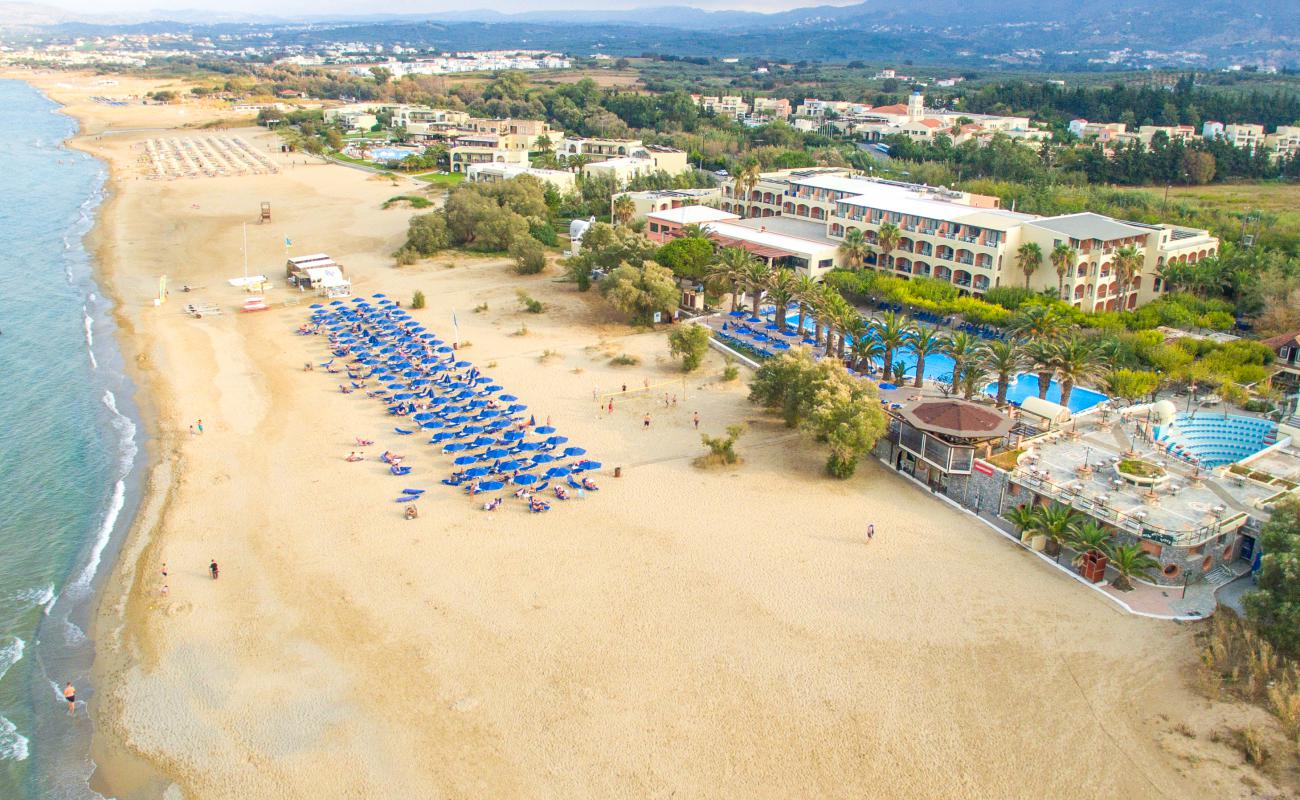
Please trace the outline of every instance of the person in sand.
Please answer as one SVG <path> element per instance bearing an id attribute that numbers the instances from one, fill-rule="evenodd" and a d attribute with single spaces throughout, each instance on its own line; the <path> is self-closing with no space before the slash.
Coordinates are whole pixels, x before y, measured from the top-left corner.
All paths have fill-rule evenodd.
<path id="1" fill-rule="evenodd" d="M 219 567 L 214 558 L 209 565 L 210 576 L 213 580 L 217 580 L 219 577 Z"/>

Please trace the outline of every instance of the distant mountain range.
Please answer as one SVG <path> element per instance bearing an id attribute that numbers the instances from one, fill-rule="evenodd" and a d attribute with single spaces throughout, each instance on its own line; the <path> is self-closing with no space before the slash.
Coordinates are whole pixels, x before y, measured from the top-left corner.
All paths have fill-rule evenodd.
<path id="1" fill-rule="evenodd" d="M 1266 0 L 1060 0 L 869 0 L 849 6 L 814 6 L 782 12 L 708 11 L 687 6 L 661 6 L 624 10 L 537 11 L 510 13 L 487 9 L 419 14 L 323 14 L 291 19 L 196 10 L 168 10 L 129 15 L 79 15 L 34 3 L 0 3 L 0 30 L 40 30 L 70 33 L 125 29 L 156 31 L 182 28 L 193 32 L 219 27 L 225 35 L 249 25 L 280 29 L 276 40 L 299 45 L 340 40 L 464 49 L 522 47 L 630 55 L 648 52 L 689 56 L 747 56 L 781 60 L 894 60 L 1050 68 L 1148 65 L 1211 67 L 1234 63 L 1300 66 L 1300 15 L 1292 1 Z"/>

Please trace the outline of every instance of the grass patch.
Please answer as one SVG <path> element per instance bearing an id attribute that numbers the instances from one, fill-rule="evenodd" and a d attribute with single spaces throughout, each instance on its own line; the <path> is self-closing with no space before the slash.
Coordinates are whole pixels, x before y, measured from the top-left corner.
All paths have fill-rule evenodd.
<path id="1" fill-rule="evenodd" d="M 982 460 L 1006 471 L 1010 471 L 1016 468 L 1018 457 L 1025 452 L 1024 448 L 1019 448 L 1003 452 Z"/>
<path id="2" fill-rule="evenodd" d="M 562 354 L 557 351 L 547 348 L 539 357 L 538 361 L 544 364 L 554 360 L 562 358 Z"/>
<path id="3" fill-rule="evenodd" d="M 1157 465 L 1138 459 L 1125 459 L 1118 463 L 1117 468 L 1119 472 L 1129 475 L 1142 478 L 1151 478 L 1160 477 L 1165 474 L 1165 470 Z"/>
<path id="4" fill-rule="evenodd" d="M 635 366 L 641 364 L 641 358 L 625 353 L 617 355 L 610 359 L 609 363 L 614 366 Z"/>
<path id="5" fill-rule="evenodd" d="M 386 210 L 396 205 L 404 203 L 415 209 L 422 209 L 427 208 L 433 205 L 432 201 L 425 197 L 414 195 L 399 195 L 388 199 L 382 204 L 382 208 Z"/>
<path id="6" fill-rule="evenodd" d="M 522 309 L 528 313 L 537 314 L 542 314 L 545 310 L 545 305 L 541 302 L 533 298 L 521 289 L 517 293 L 519 303 Z"/>
<path id="7" fill-rule="evenodd" d="M 432 172 L 410 176 L 420 181 L 434 185 L 449 186 L 454 186 L 460 183 L 464 180 L 464 175 L 460 173 L 445 173 Z"/>

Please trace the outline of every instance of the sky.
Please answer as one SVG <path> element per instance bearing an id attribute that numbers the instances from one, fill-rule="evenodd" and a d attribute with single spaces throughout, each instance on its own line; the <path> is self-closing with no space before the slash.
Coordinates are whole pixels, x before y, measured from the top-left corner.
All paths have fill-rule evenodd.
<path id="1" fill-rule="evenodd" d="M 494 3 L 488 0 L 391 0 L 377 5 L 359 4 L 352 0 L 181 0 L 173 2 L 154 0 L 35 0 L 35 2 L 85 14 L 141 13 L 174 10 L 199 11 L 209 9 L 225 15 L 245 13 L 291 17 L 300 15 L 387 13 L 402 14 L 488 8 L 504 13 L 540 10 L 595 9 L 603 10 L 670 5 L 682 5 L 711 10 L 740 10 L 772 12 L 817 5 L 848 5 L 860 0 L 513 0 L 507 3 Z"/>

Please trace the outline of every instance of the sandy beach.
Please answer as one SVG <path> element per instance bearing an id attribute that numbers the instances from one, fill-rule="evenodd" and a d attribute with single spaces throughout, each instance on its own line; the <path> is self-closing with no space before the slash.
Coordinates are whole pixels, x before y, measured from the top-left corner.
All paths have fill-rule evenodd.
<path id="1" fill-rule="evenodd" d="M 1190 687 L 1193 627 L 1131 616 L 873 461 L 846 483 L 823 477 L 823 451 L 748 405 L 746 378 L 726 384 L 717 354 L 684 380 L 668 359 L 664 333 L 634 333 L 552 273 L 521 279 L 501 260 L 457 255 L 398 269 L 391 262 L 412 211 L 379 206 L 414 187 L 278 150 L 279 139 L 260 129 L 201 130 L 217 112 L 199 105 L 117 107 L 94 103 L 91 76 L 24 75 L 82 122 L 78 145 L 111 164 L 113 193 L 92 236 L 151 430 L 149 494 L 106 590 L 96 640 L 96 788 L 119 798 L 694 797 L 1249 798 L 1279 789 L 1211 731 L 1271 723 L 1260 710 L 1205 700 Z M 406 299 L 422 289 L 430 306 L 413 314 L 446 335 L 455 310 L 468 357 L 601 462 L 600 491 L 535 516 L 514 502 L 494 515 L 437 482 L 451 462 L 417 437 L 397 437 L 380 404 L 337 391 L 338 377 L 301 367 L 327 357 L 323 338 L 294 336 L 314 300 L 283 283 L 286 236 L 295 255 L 326 251 L 345 266 L 358 291 Z M 238 134 L 275 162 L 277 174 L 148 181 L 142 174 L 146 138 Z M 704 471 L 691 464 L 702 451 L 692 412 L 710 433 L 747 421 L 739 468 Z M 240 315 L 241 224 L 248 223 L 250 271 L 271 276 L 270 312 Z M 393 499 L 403 485 L 429 486 L 418 521 L 406 521 Z M 665 385 L 600 410 L 592 395 L 648 383 Z M 394 479 L 374 457 L 387 448 L 405 453 L 414 475 Z M 344 462 L 357 436 L 377 440 L 363 463 Z M 185 302 L 213 303 L 223 312 L 196 320 L 181 312 Z M 518 288 L 548 305 L 541 316 L 519 311 Z M 168 275 L 172 296 L 155 308 L 159 276 Z M 114 95 L 159 86 L 123 78 Z M 611 366 L 616 353 L 639 356 L 640 366 Z M 272 222 L 257 223 L 262 201 L 272 204 Z M 221 562 L 221 580 L 208 579 L 208 560 Z"/>

